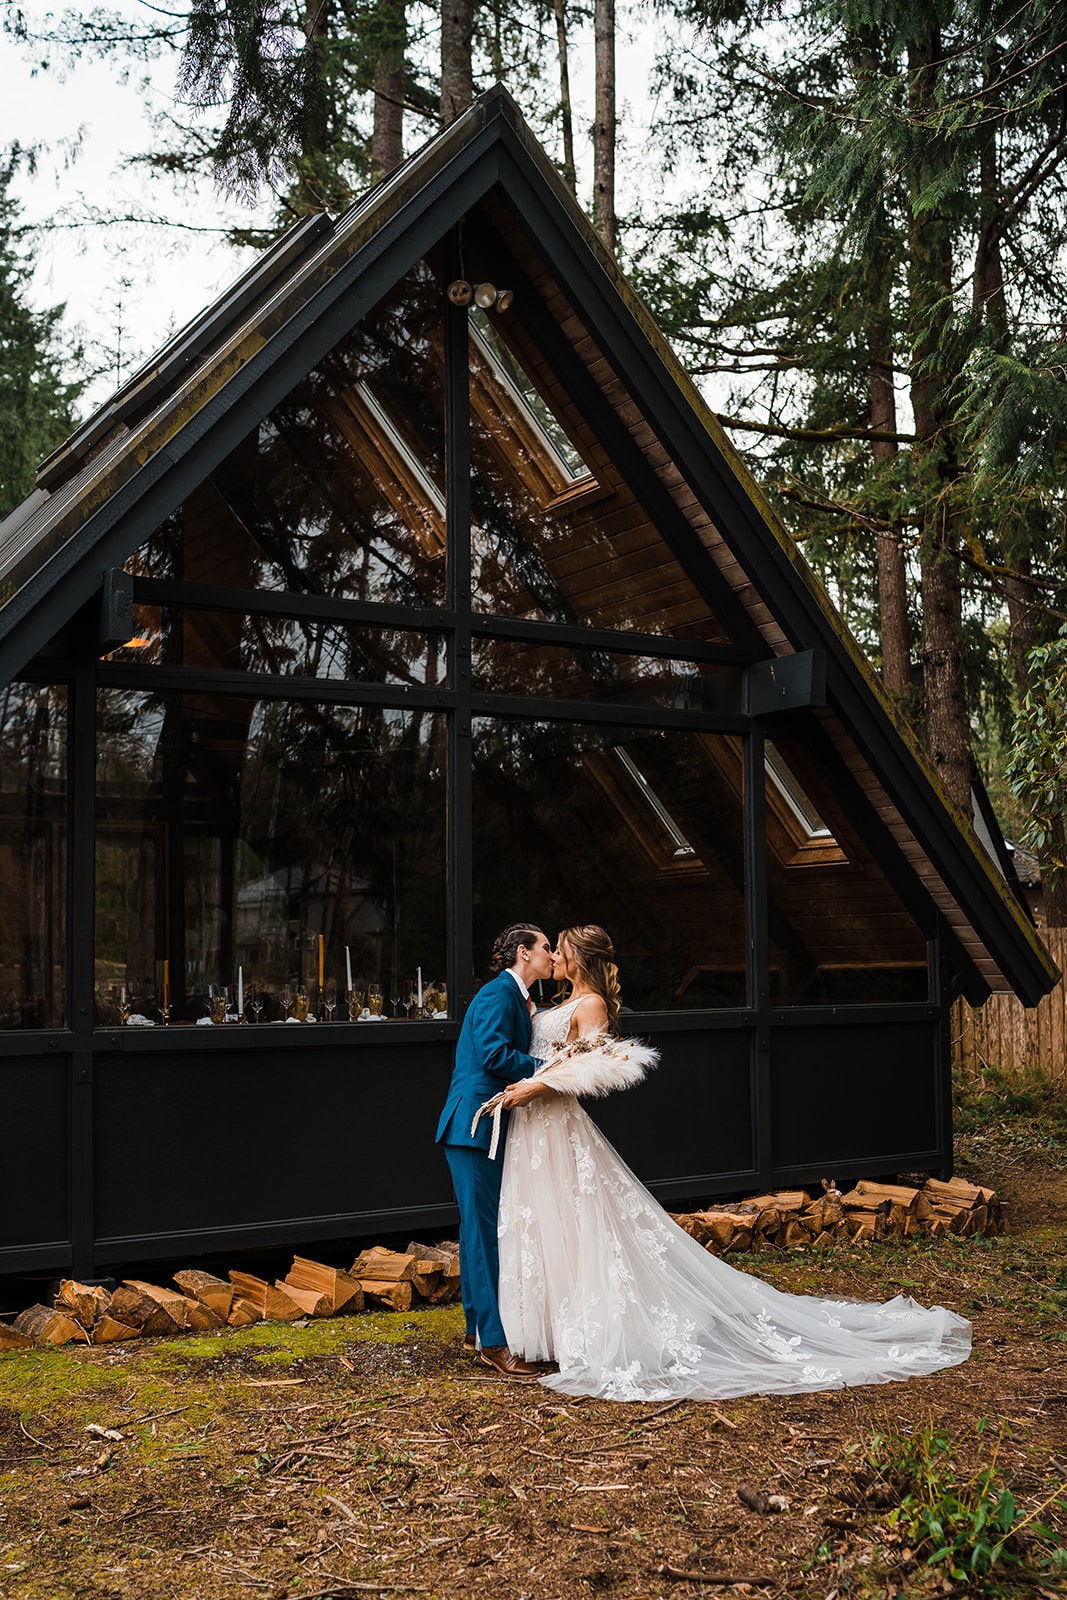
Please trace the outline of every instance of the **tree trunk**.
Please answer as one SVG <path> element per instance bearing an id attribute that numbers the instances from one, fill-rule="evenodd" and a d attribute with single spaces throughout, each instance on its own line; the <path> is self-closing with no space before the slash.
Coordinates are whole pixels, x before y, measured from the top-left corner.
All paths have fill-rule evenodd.
<path id="1" fill-rule="evenodd" d="M 383 177 L 394 170 L 403 162 L 403 120 L 405 89 L 406 18 L 404 0 L 387 0 L 378 13 L 382 24 L 379 56 L 375 64 L 373 125 L 371 151 L 372 166 L 375 177 Z"/>
<path id="2" fill-rule="evenodd" d="M 443 0 L 441 40 L 441 91 L 440 108 L 442 124 L 446 126 L 470 106 L 473 99 L 473 80 L 472 57 L 474 9 L 473 0 Z"/>
<path id="3" fill-rule="evenodd" d="M 934 764 L 951 797 L 971 816 L 971 752 L 962 642 L 957 493 L 959 470 L 950 395 L 953 373 L 946 368 L 947 325 L 952 297 L 951 233 L 940 213 L 922 205 L 912 210 L 909 244 L 909 314 L 912 331 L 912 370 L 911 395 L 916 437 L 914 452 L 919 499 L 923 661 L 928 748 Z M 934 105 L 934 88 L 944 65 L 938 29 L 930 28 L 909 47 L 909 105 L 917 125 L 925 121 Z M 936 140 L 930 139 L 910 174 L 913 201 L 927 190 L 941 157 Z"/>
<path id="4" fill-rule="evenodd" d="M 894 698 L 902 699 L 910 686 L 910 639 L 906 569 L 902 531 L 898 525 L 880 532 L 877 537 L 877 562 L 883 682 Z M 895 396 L 892 379 L 892 339 L 887 319 L 880 316 L 869 326 L 870 375 L 869 384 L 871 429 L 876 431 L 895 432 L 897 427 Z M 880 464 L 893 460 L 899 453 L 899 446 L 893 440 L 875 440 L 872 445 L 873 458 Z"/>
<path id="5" fill-rule="evenodd" d="M 595 104 L 593 138 L 594 176 L 593 216 L 604 242 L 612 252 L 616 247 L 615 179 L 616 106 L 615 47 L 615 13 L 614 0 L 595 0 L 594 15 L 595 55 Z"/>
<path id="6" fill-rule="evenodd" d="M 565 0 L 554 0 L 558 50 L 561 116 L 564 153 L 564 180 L 572 192 L 576 192 L 576 174 L 574 150 L 573 119 L 569 71 L 569 57 L 566 24 Z"/>

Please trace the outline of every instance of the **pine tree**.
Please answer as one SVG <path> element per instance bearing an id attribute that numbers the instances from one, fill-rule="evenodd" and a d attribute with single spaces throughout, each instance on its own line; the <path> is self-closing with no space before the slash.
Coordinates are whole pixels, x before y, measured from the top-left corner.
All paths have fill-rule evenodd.
<path id="1" fill-rule="evenodd" d="M 64 376 L 64 367 L 76 373 L 80 367 L 80 352 L 71 349 L 65 359 L 59 336 L 63 306 L 36 313 L 26 301 L 32 270 L 25 253 L 26 230 L 19 224 L 19 208 L 9 192 L 21 153 L 14 148 L 0 160 L 0 517 L 4 516 L 33 491 L 37 466 L 71 431 L 74 424 L 73 409 L 83 385 Z"/>
<path id="2" fill-rule="evenodd" d="M 880 626 L 887 678 L 900 696 L 918 669 L 928 745 L 952 795 L 968 805 L 974 679 L 989 669 L 989 652 L 968 648 L 990 613 L 1007 605 L 1030 644 L 1045 608 L 1059 605 L 1066 575 L 1060 553 L 1067 391 L 1059 375 L 1067 351 L 1055 265 L 1067 231 L 1067 14 L 1032 0 L 891 0 L 873 9 L 866 0 L 796 0 L 773 9 L 725 0 L 693 0 L 684 14 L 710 32 L 704 62 L 664 73 L 677 98 L 666 154 L 702 158 L 707 192 L 648 239 L 645 288 L 705 373 L 739 379 L 727 415 L 765 439 L 761 474 L 777 482 L 782 506 L 867 636 Z"/>

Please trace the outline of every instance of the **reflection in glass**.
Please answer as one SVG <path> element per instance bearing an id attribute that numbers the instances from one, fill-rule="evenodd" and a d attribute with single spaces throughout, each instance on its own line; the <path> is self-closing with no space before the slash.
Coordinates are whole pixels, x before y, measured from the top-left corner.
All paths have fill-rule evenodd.
<path id="1" fill-rule="evenodd" d="M 469 315 L 472 364 L 478 376 L 475 392 L 481 399 L 497 387 L 508 391 L 504 403 L 519 431 L 528 434 L 528 448 L 531 454 L 540 454 L 547 480 L 555 473 L 557 491 L 569 487 L 577 480 L 592 476 L 589 468 L 558 417 L 509 349 L 499 332 L 499 322 L 477 306 L 472 306 Z"/>
<path id="2" fill-rule="evenodd" d="M 419 606 L 442 604 L 445 593 L 442 289 L 429 265 L 420 262 L 184 503 L 126 565 L 134 574 L 180 578 L 190 582 L 383 601 Z"/>
<path id="3" fill-rule="evenodd" d="M 780 1006 L 863 1003 L 924 1002 L 930 997 L 926 938 L 899 898 L 897 891 L 851 828 L 831 785 L 801 738 L 777 738 L 768 748 L 766 789 L 768 901 L 772 1003 Z"/>
<path id="4" fill-rule="evenodd" d="M 746 962 L 741 754 L 739 741 L 720 736 L 484 717 L 474 721 L 475 949 L 478 958 L 502 926 L 527 916 L 553 934 L 562 926 L 594 921 L 607 927 L 618 949 L 625 1004 L 634 1009 L 701 1009 L 746 1004 Z"/>
<path id="5" fill-rule="evenodd" d="M 473 644 L 473 682 L 477 691 L 596 701 L 610 701 L 690 711 L 740 712 L 742 670 L 734 665 L 645 657 L 617 652 L 498 639 L 476 638 Z"/>
<path id="6" fill-rule="evenodd" d="M 302 992 L 318 1003 L 318 937 L 323 935 L 325 981 L 344 988 L 347 958 L 380 991 L 416 968 L 443 965 L 445 930 L 445 718 L 429 713 L 205 696 L 103 690 L 99 697 L 96 974 L 99 1022 L 110 1021 L 107 998 L 122 983 L 131 988 L 133 1010 L 149 1014 L 159 961 L 169 959 L 172 1023 L 198 1021 L 214 984 L 234 994 L 238 972 L 263 1005 L 262 1022 L 281 1020 Z"/>
<path id="7" fill-rule="evenodd" d="M 422 686 L 443 684 L 445 676 L 445 650 L 442 636 L 421 630 L 405 630 L 294 618 L 139 605 L 133 609 L 137 635 L 126 645 L 110 653 L 108 660 L 154 665 L 181 665 L 220 670 Z"/>
<path id="8" fill-rule="evenodd" d="M 63 687 L 14 682 L 0 690 L 0 906 L 0 1029 L 62 1027 L 66 1025 L 67 961 L 66 945 L 67 763 L 67 696 Z"/>
<path id="9" fill-rule="evenodd" d="M 626 461 L 611 459 L 522 321 L 519 301 L 508 315 L 488 318 L 496 346 L 487 356 L 484 333 L 474 324 L 471 335 L 472 595 L 474 609 L 492 614 L 710 640 L 726 638 L 701 592 L 674 557 L 666 540 L 626 479 Z M 585 340 L 585 358 L 593 359 L 609 405 L 620 404 L 635 435 L 645 428 L 638 410 Z M 561 321 L 567 312 L 560 296 L 554 313 Z"/>

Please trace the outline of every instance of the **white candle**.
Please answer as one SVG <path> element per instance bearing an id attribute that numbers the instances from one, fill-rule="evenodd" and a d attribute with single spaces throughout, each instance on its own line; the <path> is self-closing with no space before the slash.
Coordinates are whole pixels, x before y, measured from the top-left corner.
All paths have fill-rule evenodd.
<path id="1" fill-rule="evenodd" d="M 126 1000 L 126 988 L 124 984 L 120 988 L 120 1003 L 125 1006 Z"/>
<path id="2" fill-rule="evenodd" d="M 243 1015 L 244 1011 L 243 982 L 243 968 L 239 966 L 238 985 L 237 1008 L 239 1017 Z"/>
<path id="3" fill-rule="evenodd" d="M 351 992 L 353 988 L 352 970 L 350 952 L 350 947 L 346 945 L 345 949 L 346 967 L 347 992 Z"/>
<path id="4" fill-rule="evenodd" d="M 417 970 L 417 1000 L 418 1008 L 421 1012 L 423 1005 L 423 986 L 422 982 L 421 965 Z"/>

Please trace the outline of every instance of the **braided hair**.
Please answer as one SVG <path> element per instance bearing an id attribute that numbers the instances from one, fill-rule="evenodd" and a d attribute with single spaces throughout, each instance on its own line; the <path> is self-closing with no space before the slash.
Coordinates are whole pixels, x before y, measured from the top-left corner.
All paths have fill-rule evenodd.
<path id="1" fill-rule="evenodd" d="M 605 930 L 597 925 L 583 925 L 563 930 L 560 935 L 560 941 L 566 940 L 581 977 L 604 1001 L 610 1030 L 614 1032 L 621 1006 L 621 994 L 612 940 Z"/>
<path id="2" fill-rule="evenodd" d="M 494 977 L 501 972 L 515 965 L 520 947 L 530 948 L 534 946 L 538 938 L 544 936 L 544 930 L 537 925 L 526 922 L 508 926 L 499 934 L 493 944 L 489 966 L 490 977 Z"/>

